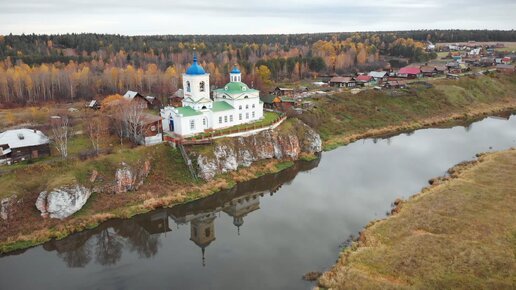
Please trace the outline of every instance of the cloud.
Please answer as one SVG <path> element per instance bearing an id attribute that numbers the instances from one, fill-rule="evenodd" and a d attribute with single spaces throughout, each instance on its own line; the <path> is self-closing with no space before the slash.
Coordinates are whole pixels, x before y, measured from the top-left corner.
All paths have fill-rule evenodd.
<path id="1" fill-rule="evenodd" d="M 56 33 L 79 32 L 117 33 L 130 35 L 141 34 L 222 34 L 245 33 L 288 33 L 344 31 L 432 29 L 516 29 L 516 19 L 511 13 L 516 10 L 516 2 L 507 0 L 480 1 L 476 0 L 466 1 L 462 0 L 450 1 L 438 0 L 425 2 L 408 0 L 377 1 L 325 0 L 317 1 L 297 0 L 276 0 L 250 1 L 222 0 L 218 1 L 198 0 L 181 1 L 173 0 L 138 1 L 134 0 L 119 1 L 109 0 L 47 0 L 43 2 L 34 0 L 22 0 L 16 1 L 0 0 L 0 33 Z"/>

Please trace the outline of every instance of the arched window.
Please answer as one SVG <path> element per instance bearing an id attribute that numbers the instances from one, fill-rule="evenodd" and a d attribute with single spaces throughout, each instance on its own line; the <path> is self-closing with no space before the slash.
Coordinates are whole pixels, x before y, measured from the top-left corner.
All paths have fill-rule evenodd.
<path id="1" fill-rule="evenodd" d="M 202 109 L 207 109 L 207 107 L 206 106 L 202 106 L 201 110 Z"/>
<path id="2" fill-rule="evenodd" d="M 247 94 L 244 98 L 244 99 L 248 99 L 248 98 Z"/>
<path id="3" fill-rule="evenodd" d="M 255 108 L 255 104 L 252 104 L 252 108 Z"/>
<path id="4" fill-rule="evenodd" d="M 246 105 L 245 108 L 248 109 L 249 109 L 249 105 Z"/>
<path id="5" fill-rule="evenodd" d="M 200 88 L 200 92 L 204 92 L 205 90 L 205 82 L 203 81 L 201 81 L 199 86 Z"/>
<path id="6" fill-rule="evenodd" d="M 187 92 L 191 92 L 191 86 L 189 81 L 186 82 L 187 87 L 187 89 L 186 87 Z"/>
<path id="7" fill-rule="evenodd" d="M 242 110 L 242 105 L 240 105 L 239 108 L 239 110 Z"/>

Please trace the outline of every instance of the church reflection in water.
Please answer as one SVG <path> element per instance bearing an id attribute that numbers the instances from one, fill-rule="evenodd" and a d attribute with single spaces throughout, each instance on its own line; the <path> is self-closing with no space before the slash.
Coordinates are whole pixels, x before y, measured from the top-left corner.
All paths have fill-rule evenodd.
<path id="1" fill-rule="evenodd" d="M 313 169 L 319 164 L 320 158 L 309 162 L 298 162 L 292 167 L 275 174 L 267 175 L 251 181 L 238 184 L 234 187 L 199 200 L 165 209 L 158 210 L 128 219 L 109 221 L 94 229 L 75 234 L 62 240 L 55 240 L 44 244 L 43 248 L 48 251 L 56 251 L 57 255 L 70 267 L 83 267 L 93 261 L 102 265 L 113 265 L 119 262 L 124 252 L 135 252 L 142 258 L 149 258 L 157 254 L 162 242 L 162 235 L 172 234 L 174 228 L 189 224 L 190 228 L 190 240 L 201 249 L 202 259 L 202 265 L 206 265 L 205 254 L 206 248 L 216 240 L 215 229 L 215 220 L 223 213 L 228 215 L 232 218 L 236 234 L 240 236 L 240 230 L 244 223 L 245 218 L 250 214 L 259 212 L 260 206 L 260 199 L 267 195 L 272 196 L 284 184 L 290 183 L 299 172 Z"/>

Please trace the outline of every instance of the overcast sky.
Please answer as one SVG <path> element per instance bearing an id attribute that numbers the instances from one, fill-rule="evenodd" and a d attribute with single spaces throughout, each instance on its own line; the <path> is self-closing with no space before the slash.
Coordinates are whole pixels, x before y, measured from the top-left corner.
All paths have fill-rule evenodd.
<path id="1" fill-rule="evenodd" d="M 154 34 L 234 34 L 285 33 L 396 30 L 429 29 L 516 29 L 516 0 L 459 0 L 449 1 L 445 0 L 423 1 L 401 0 L 258 0 L 251 1 L 235 0 L 63 0 L 0 0 L 0 34 L 90 32 L 133 35 Z"/>

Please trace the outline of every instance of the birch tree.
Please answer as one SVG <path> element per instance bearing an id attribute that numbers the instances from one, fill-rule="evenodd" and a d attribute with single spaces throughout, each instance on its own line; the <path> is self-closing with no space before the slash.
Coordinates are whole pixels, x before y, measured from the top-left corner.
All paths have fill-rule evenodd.
<path id="1" fill-rule="evenodd" d="M 66 116 L 62 116 L 57 118 L 53 118 L 51 122 L 52 133 L 51 134 L 52 140 L 55 147 L 63 158 L 66 159 L 68 156 L 68 142 L 72 134 L 72 131 L 70 125 L 70 119 Z"/>

